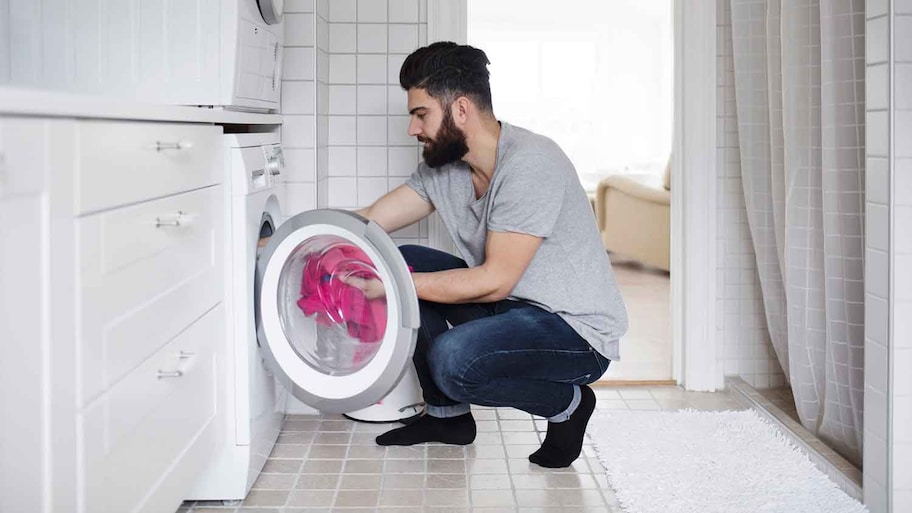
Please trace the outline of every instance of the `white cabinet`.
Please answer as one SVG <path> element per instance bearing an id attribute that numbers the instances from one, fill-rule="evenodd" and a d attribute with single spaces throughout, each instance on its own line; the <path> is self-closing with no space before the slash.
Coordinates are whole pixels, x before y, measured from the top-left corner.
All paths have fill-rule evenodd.
<path id="1" fill-rule="evenodd" d="M 224 225 L 223 154 L 219 149 L 220 126 L 0 117 L 0 341 L 5 352 L 0 360 L 0 502 L 1 512 L 173 512 L 188 494 L 221 435 L 214 425 L 219 369 L 224 365 L 223 250 Z M 148 150 L 149 141 L 169 141 L 187 141 L 187 147 Z"/>
<path id="2" fill-rule="evenodd" d="M 142 1 L 54 0 L 6 0 L 7 17 L 0 15 L 0 64 L 7 61 L 0 72 L 0 81 L 18 85 L 88 93 L 102 93 L 172 104 L 193 104 L 219 90 L 220 0 L 146 0 Z"/>

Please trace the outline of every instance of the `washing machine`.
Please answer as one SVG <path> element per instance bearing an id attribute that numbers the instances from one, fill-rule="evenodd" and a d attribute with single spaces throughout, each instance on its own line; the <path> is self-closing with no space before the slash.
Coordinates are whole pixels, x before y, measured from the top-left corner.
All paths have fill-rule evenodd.
<path id="1" fill-rule="evenodd" d="M 199 500 L 241 500 L 247 495 L 273 449 L 284 419 L 287 395 L 322 413 L 343 413 L 356 420 L 385 422 L 410 419 L 423 411 L 420 387 L 411 361 L 419 324 L 418 300 L 409 271 L 396 245 L 380 226 L 346 210 L 311 210 L 286 219 L 282 206 L 284 161 L 278 133 L 247 133 L 224 135 L 228 229 L 225 251 L 229 335 L 225 345 L 226 363 L 219 394 L 219 449 L 189 498 Z M 374 285 L 371 297 L 351 282 L 352 277 Z"/>

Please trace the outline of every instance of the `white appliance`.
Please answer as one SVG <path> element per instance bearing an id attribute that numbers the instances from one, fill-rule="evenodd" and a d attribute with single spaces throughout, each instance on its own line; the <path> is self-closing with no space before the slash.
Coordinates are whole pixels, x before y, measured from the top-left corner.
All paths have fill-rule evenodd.
<path id="1" fill-rule="evenodd" d="M 282 20 L 284 0 L 224 0 L 221 4 L 221 80 L 219 98 L 198 102 L 232 109 L 270 111 L 279 109 L 284 35 Z"/>
<path id="2" fill-rule="evenodd" d="M 283 17 L 284 0 L 194 0 L 138 1 L 115 0 L 111 1 L 72 1 L 50 4 L 38 1 L 13 2 L 14 7 L 0 7 L 0 39 L 9 44 L 6 52 L 0 47 L 0 62 L 6 59 L 0 69 L 0 84 L 90 94 L 157 104 L 186 105 L 261 112 L 279 111 L 284 36 Z M 11 23 L 6 16 L 11 8 L 13 15 Z"/>
<path id="3" fill-rule="evenodd" d="M 218 453 L 189 498 L 239 500 L 247 495 L 273 448 L 284 417 L 287 391 L 306 405 L 327 413 L 344 413 L 357 420 L 385 422 L 408 419 L 422 412 L 421 392 L 412 361 L 419 322 L 418 304 L 413 282 L 399 250 L 382 228 L 350 212 L 315 209 L 284 220 L 281 205 L 284 189 L 279 179 L 284 168 L 279 134 L 268 133 L 225 134 L 229 226 L 226 239 L 226 302 L 230 320 L 226 370 L 219 399 L 223 437 Z M 306 315 L 297 304 L 302 297 L 302 273 L 307 260 L 337 253 L 343 247 L 360 255 L 359 259 L 335 259 L 326 280 L 330 286 L 350 271 L 375 277 L 382 284 L 383 296 L 361 304 L 348 302 L 347 309 L 331 322 L 318 322 L 319 314 Z M 262 237 L 271 237 L 264 248 L 257 247 Z M 360 337 L 351 335 L 355 326 L 362 326 Z"/>
<path id="4" fill-rule="evenodd" d="M 221 376 L 218 420 L 221 424 L 223 444 L 191 496 L 196 499 L 241 499 L 247 494 L 272 450 L 284 419 L 287 394 L 264 363 L 264 355 L 257 341 L 254 307 L 255 272 L 259 238 L 273 234 L 283 220 L 282 205 L 285 189 L 280 177 L 285 165 L 279 135 L 273 132 L 223 135 L 226 167 L 226 217 L 230 220 L 226 228 L 225 261 L 226 305 L 230 324 L 227 328 L 225 376 Z"/>

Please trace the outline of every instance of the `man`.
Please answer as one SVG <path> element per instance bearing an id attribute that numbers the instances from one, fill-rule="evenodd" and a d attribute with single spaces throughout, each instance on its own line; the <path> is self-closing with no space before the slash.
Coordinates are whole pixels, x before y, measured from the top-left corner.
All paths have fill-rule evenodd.
<path id="1" fill-rule="evenodd" d="M 406 245 L 400 249 L 411 268 L 419 299 L 421 320 L 414 361 L 426 404 L 426 414 L 415 422 L 376 437 L 379 445 L 409 445 L 433 441 L 454 444 L 472 444 L 477 431 L 469 404 L 516 408 L 549 420 L 545 442 L 529 459 L 541 467 L 567 467 L 580 455 L 585 429 L 595 405 L 595 395 L 587 385 L 598 379 L 618 356 L 618 340 L 627 329 L 626 312 L 589 203 L 571 162 L 552 140 L 497 120 L 493 114 L 486 53 L 473 47 L 442 41 L 417 50 L 406 59 L 400 71 L 400 84 L 408 93 L 409 133 L 424 144 L 423 161 L 408 181 L 360 212 L 390 233 L 438 211 L 463 259 L 430 248 Z"/>

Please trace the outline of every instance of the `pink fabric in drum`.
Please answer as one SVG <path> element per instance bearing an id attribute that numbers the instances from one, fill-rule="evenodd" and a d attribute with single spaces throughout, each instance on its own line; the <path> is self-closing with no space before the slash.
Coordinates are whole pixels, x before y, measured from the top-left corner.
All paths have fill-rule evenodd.
<path id="1" fill-rule="evenodd" d="M 370 344 L 378 342 L 384 336 L 387 320 L 386 298 L 368 299 L 359 288 L 344 283 L 341 278 L 352 275 L 362 278 L 379 279 L 374 271 L 369 257 L 359 248 L 350 244 L 333 244 L 328 250 L 312 253 L 306 256 L 302 275 L 301 296 L 296 304 L 306 316 L 315 316 L 316 321 L 327 326 L 335 324 L 344 325 L 349 335 L 363 343 Z M 372 352 L 373 348 L 366 348 L 365 353 Z"/>

